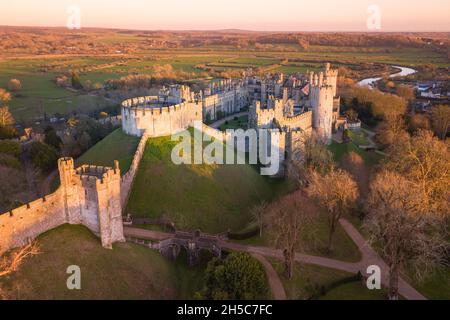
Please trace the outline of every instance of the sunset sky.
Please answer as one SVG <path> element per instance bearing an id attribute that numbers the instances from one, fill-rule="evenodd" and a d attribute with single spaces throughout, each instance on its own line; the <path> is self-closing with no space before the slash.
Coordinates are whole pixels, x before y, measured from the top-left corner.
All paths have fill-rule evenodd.
<path id="1" fill-rule="evenodd" d="M 369 15 L 366 11 L 369 5 L 376 4 L 381 8 L 381 31 L 450 31 L 450 0 L 444 0 L 322 0 L 316 1 L 292 0 L 159 0 L 4 0 L 0 12 L 0 25 L 29 26 L 65 26 L 68 19 L 67 8 L 71 5 L 78 5 L 81 10 L 81 27 L 106 27 L 153 30 L 163 29 L 180 30 L 204 30 L 238 28 L 236 29 L 279 31 L 367 31 L 366 22 Z"/>

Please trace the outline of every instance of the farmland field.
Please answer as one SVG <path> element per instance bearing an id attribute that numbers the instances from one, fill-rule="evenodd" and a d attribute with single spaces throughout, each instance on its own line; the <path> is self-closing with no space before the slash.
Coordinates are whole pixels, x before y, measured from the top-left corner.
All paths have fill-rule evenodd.
<path id="1" fill-rule="evenodd" d="M 90 113 L 118 103 L 119 101 L 111 101 L 98 94 L 58 87 L 55 82 L 56 77 L 65 74 L 70 76 L 72 70 L 79 72 L 82 83 L 88 82 L 101 86 L 109 79 L 115 79 L 132 74 L 152 74 L 154 65 L 170 65 L 175 72 L 184 72 L 184 81 L 192 81 L 217 72 L 236 71 L 240 72 L 250 68 L 262 68 L 275 72 L 293 73 L 319 70 L 324 62 L 330 62 L 336 67 L 345 66 L 353 69 L 360 77 L 382 73 L 381 65 L 398 65 L 416 67 L 432 64 L 438 67 L 448 67 L 448 59 L 445 54 L 432 48 L 358 47 L 346 46 L 312 45 L 306 50 L 295 44 L 274 45 L 261 49 L 252 44 L 238 50 L 233 45 L 209 45 L 205 44 L 189 47 L 153 48 L 144 44 L 151 36 L 132 33 L 108 32 L 95 34 L 99 45 L 117 48 L 116 53 L 103 55 L 89 54 L 58 55 L 46 54 L 23 55 L 15 56 L 4 53 L 0 59 L 0 88 L 7 88 L 9 79 L 16 78 L 22 82 L 22 90 L 13 93 L 13 98 L 9 105 L 17 122 L 27 122 L 55 115 L 68 115 L 72 113 Z M 120 49 L 135 45 L 139 49 L 132 53 L 123 53 Z"/>

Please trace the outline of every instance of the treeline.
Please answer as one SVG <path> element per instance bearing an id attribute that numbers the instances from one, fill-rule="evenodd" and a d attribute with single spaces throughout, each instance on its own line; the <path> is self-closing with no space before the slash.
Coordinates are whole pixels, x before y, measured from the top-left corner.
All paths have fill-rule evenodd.
<path id="1" fill-rule="evenodd" d="M 282 45 L 297 45 L 303 50 L 308 50 L 310 45 L 323 46 L 350 47 L 418 48 L 430 46 L 438 50 L 446 50 L 449 44 L 448 34 L 442 33 L 429 34 L 423 33 L 274 33 L 265 33 L 238 31 L 216 31 L 200 32 L 190 31 L 178 32 L 160 31 L 156 32 L 86 29 L 73 31 L 63 28 L 36 28 L 0 27 L 0 48 L 3 53 L 15 54 L 131 54 L 156 49 L 171 49 L 210 46 L 231 46 L 237 48 L 252 48 L 271 45 L 277 50 L 288 50 Z"/>

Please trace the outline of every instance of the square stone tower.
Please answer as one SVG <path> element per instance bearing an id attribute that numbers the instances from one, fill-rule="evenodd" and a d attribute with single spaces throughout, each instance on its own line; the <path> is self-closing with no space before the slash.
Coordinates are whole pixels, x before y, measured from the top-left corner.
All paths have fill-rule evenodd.
<path id="1" fill-rule="evenodd" d="M 112 243 L 119 241 L 124 241 L 122 218 L 121 196 L 120 195 L 121 190 L 120 185 L 121 179 L 119 165 L 118 161 L 115 161 L 114 168 L 100 166 L 84 165 L 76 169 L 74 167 L 74 162 L 72 158 L 63 158 L 58 160 L 58 165 L 60 176 L 63 202 L 66 221 L 71 224 L 83 224 L 101 238 L 102 246 L 106 248 L 112 248 Z"/>

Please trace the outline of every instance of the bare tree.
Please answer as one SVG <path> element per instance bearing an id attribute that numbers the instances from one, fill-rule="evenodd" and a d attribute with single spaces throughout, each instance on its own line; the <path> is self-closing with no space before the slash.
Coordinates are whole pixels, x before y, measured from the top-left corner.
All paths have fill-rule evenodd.
<path id="1" fill-rule="evenodd" d="M 407 136 L 401 138 L 393 145 L 388 150 L 390 156 L 386 164 L 387 168 L 397 172 L 410 181 L 417 187 L 416 190 L 422 194 L 423 203 L 421 205 L 430 214 L 449 215 L 449 204 L 448 200 L 450 187 L 450 153 L 448 143 L 438 140 L 429 130 L 420 130 L 412 137 Z"/>
<path id="2" fill-rule="evenodd" d="M 31 256 L 39 254 L 39 247 L 37 241 L 30 241 L 28 244 L 14 251 L 10 254 L 6 254 L 0 257 L 0 278 L 4 277 L 18 270 L 20 266 L 24 261 L 26 259 Z M 5 295 L 0 286 L 0 300 Z"/>
<path id="3" fill-rule="evenodd" d="M 356 182 L 358 186 L 359 190 L 361 196 L 365 196 L 368 192 L 369 178 L 369 171 L 367 167 L 364 162 L 364 159 L 360 155 L 353 151 L 344 156 L 342 160 L 342 168 L 351 174 L 353 178 Z"/>
<path id="4" fill-rule="evenodd" d="M 16 79 L 11 79 L 8 83 L 8 89 L 13 92 L 18 91 L 22 89 L 22 85 L 20 80 Z"/>
<path id="5" fill-rule="evenodd" d="M 0 89 L 0 106 L 4 106 L 8 104 L 8 103 L 11 99 L 11 95 L 5 90 L 1 88 Z"/>
<path id="6" fill-rule="evenodd" d="M 432 111 L 432 123 L 433 129 L 435 133 L 441 140 L 445 140 L 446 137 L 450 127 L 450 106 L 448 105 L 439 105 L 435 107 L 434 107 Z"/>
<path id="7" fill-rule="evenodd" d="M 292 156 L 291 160 L 298 174 L 300 179 L 308 180 L 308 177 L 311 171 L 315 171 L 326 172 L 332 169 L 334 165 L 332 154 L 328 149 L 326 143 L 321 136 L 315 133 L 303 133 L 297 140 L 292 142 L 295 146 L 292 150 L 297 150 Z"/>
<path id="8" fill-rule="evenodd" d="M 322 175 L 314 171 L 311 176 L 310 184 L 307 190 L 308 194 L 317 201 L 320 206 L 324 207 L 327 214 L 328 225 L 329 227 L 328 250 L 333 251 L 333 237 L 335 233 L 339 219 L 354 206 L 359 195 L 357 185 L 348 172 L 339 169 L 335 169 L 324 175 Z"/>
<path id="9" fill-rule="evenodd" d="M 15 121 L 12 115 L 7 106 L 3 106 L 5 107 L 0 107 L 0 126 L 9 126 L 14 124 L 15 122 Z"/>
<path id="10" fill-rule="evenodd" d="M 259 236 L 262 237 L 263 230 L 264 226 L 264 223 L 265 215 L 267 207 L 267 203 L 264 201 L 259 204 L 253 207 L 252 210 L 252 214 L 255 221 L 258 225 L 259 229 Z"/>
<path id="11" fill-rule="evenodd" d="M 285 274 L 288 279 L 292 279 L 292 274 L 295 257 L 295 252 L 302 252 L 302 246 L 301 237 L 305 232 L 316 213 L 316 208 L 302 191 L 297 191 L 273 203 L 268 207 L 267 222 L 267 230 L 269 237 L 273 242 L 277 248 L 283 250 L 285 269 Z"/>
<path id="12" fill-rule="evenodd" d="M 423 214 L 422 197 L 416 186 L 396 173 L 384 171 L 377 175 L 371 186 L 371 190 L 367 200 L 367 209 L 368 213 L 363 225 L 370 235 L 370 242 L 376 244 L 389 268 L 389 297 L 394 300 L 398 299 L 398 281 L 401 270 L 407 266 L 413 269 L 419 278 L 427 272 L 437 263 L 441 263 L 448 245 L 437 231 L 438 221 L 435 217 Z"/>

